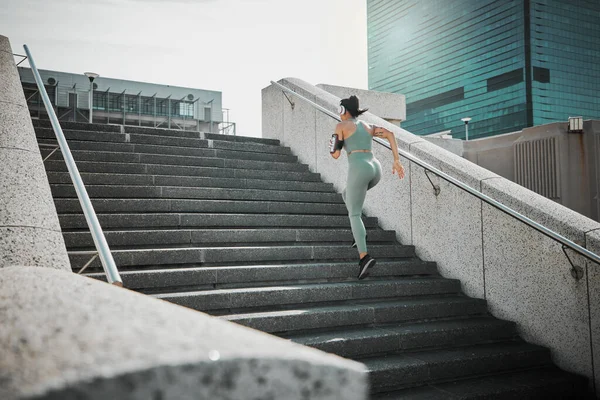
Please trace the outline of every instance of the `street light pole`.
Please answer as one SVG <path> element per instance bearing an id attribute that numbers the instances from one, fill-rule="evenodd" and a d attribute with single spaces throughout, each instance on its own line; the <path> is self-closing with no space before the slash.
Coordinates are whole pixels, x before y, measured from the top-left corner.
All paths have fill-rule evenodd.
<path id="1" fill-rule="evenodd" d="M 468 136 L 468 124 L 471 119 L 470 117 L 467 117 L 460 119 L 465 123 L 466 139 L 464 140 L 468 141 L 469 137 Z"/>
<path id="2" fill-rule="evenodd" d="M 212 99 L 206 103 L 204 104 L 210 104 L 210 122 L 209 129 L 210 133 L 213 133 L 213 104 L 214 98 Z"/>
<path id="3" fill-rule="evenodd" d="M 94 79 L 98 77 L 99 75 L 95 73 L 91 72 L 85 72 L 84 75 L 87 76 L 90 82 L 89 101 L 89 123 L 93 123 L 93 83 Z"/>

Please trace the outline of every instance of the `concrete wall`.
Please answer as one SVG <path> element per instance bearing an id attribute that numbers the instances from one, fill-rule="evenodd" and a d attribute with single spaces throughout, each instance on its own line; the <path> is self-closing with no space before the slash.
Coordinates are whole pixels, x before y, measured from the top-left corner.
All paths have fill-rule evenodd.
<path id="1" fill-rule="evenodd" d="M 21 84 L 8 38 L 0 35 L 0 268 L 12 265 L 31 265 L 70 270 L 70 265 L 56 211 Z"/>
<path id="2" fill-rule="evenodd" d="M 465 141 L 457 139 L 447 139 L 438 137 L 422 136 L 426 140 L 431 143 L 435 144 L 438 146 L 443 148 L 452 153 L 462 157 L 464 154 L 464 147 Z"/>
<path id="3" fill-rule="evenodd" d="M 406 100 L 405 95 L 386 92 L 359 89 L 322 84 L 319 84 L 318 87 L 340 98 L 347 98 L 354 94 L 359 97 L 361 108 L 368 108 L 371 113 L 379 116 L 387 121 L 399 126 L 401 122 L 406 120 Z"/>
<path id="4" fill-rule="evenodd" d="M 363 365 L 176 305 L 68 272 L 30 267 L 11 267 L 0 270 L 0 396 L 4 400 L 26 399 L 95 400 L 117 399 L 124 400 L 189 400 L 264 399 L 366 400 L 368 390 L 366 369 Z"/>
<path id="5" fill-rule="evenodd" d="M 600 177 L 600 164 L 597 159 L 600 151 L 600 121 L 590 120 L 584 122 L 584 133 L 567 133 L 567 122 L 554 123 L 528 128 L 517 132 L 485 138 L 466 141 L 451 139 L 425 138 L 425 139 L 474 163 L 511 181 L 516 181 L 515 158 L 515 144 L 527 142 L 535 142 L 543 139 L 556 138 L 558 147 L 557 154 L 559 195 L 551 199 L 591 219 L 599 221 L 600 195 L 598 184 Z M 544 164 L 542 169 L 548 170 L 548 165 Z M 532 158 L 531 163 L 538 162 Z"/>
<path id="6" fill-rule="evenodd" d="M 440 273 L 446 277 L 460 279 L 463 291 L 470 296 L 486 299 L 494 316 L 516 322 L 520 333 L 526 340 L 549 347 L 555 361 L 561 368 L 587 376 L 593 380 L 600 365 L 598 346 L 600 319 L 597 297 L 600 273 L 600 266 L 586 263 L 582 257 L 570 254 L 585 270 L 584 278 L 576 281 L 570 274 L 570 265 L 559 244 L 434 175 L 431 179 L 441 187 L 441 193 L 437 197 L 422 168 L 400 157 L 407 171 L 407 177 L 401 181 L 391 173 L 392 157 L 390 151 L 376 144 L 373 151 L 382 164 L 384 175 L 379 185 L 368 193 L 364 214 L 378 218 L 382 228 L 396 230 L 399 242 L 415 245 L 420 258 L 437 262 Z M 394 132 L 400 149 L 409 151 L 415 156 L 581 245 L 585 245 L 591 232 L 600 229 L 600 224 L 501 177 L 367 112 L 363 120 L 384 126 Z M 263 90 L 263 137 L 280 139 L 284 145 L 290 146 L 300 160 L 341 191 L 345 185 L 347 163 L 344 155 L 335 161 L 330 156 L 326 145 L 337 122 L 296 97 L 296 106 L 293 111 L 279 88 L 272 85 Z M 279 82 L 334 112 L 337 108 L 339 98 L 321 89 L 295 78 L 286 78 Z"/>

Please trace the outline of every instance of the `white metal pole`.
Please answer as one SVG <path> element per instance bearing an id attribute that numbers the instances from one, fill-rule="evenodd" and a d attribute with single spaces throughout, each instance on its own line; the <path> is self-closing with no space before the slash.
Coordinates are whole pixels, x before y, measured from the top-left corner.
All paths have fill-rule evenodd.
<path id="1" fill-rule="evenodd" d="M 93 121 L 93 81 L 94 80 L 90 79 L 90 83 L 89 100 L 89 123 L 92 123 Z"/>

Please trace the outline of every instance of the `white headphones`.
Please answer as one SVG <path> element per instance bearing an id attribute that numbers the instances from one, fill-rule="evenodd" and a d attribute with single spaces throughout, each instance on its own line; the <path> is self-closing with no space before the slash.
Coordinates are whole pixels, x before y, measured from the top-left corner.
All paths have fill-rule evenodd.
<path id="1" fill-rule="evenodd" d="M 346 113 L 346 109 L 344 105 L 340 105 L 339 111 L 339 115 L 344 115 Z"/>

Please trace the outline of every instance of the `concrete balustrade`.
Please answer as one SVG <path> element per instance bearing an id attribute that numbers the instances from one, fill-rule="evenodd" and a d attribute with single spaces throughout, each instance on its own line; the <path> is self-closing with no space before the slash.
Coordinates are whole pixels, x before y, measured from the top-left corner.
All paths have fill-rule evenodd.
<path id="1" fill-rule="evenodd" d="M 331 355 L 160 300 L 68 272 L 20 266 L 0 270 L 0 371 L 0 396 L 3 400 L 24 399 L 170 399 L 177 400 L 274 399 L 363 400 L 367 398 L 367 375 L 362 364 Z"/>
<path id="2" fill-rule="evenodd" d="M 445 277 L 460 279 L 463 291 L 469 296 L 486 299 L 491 313 L 500 318 L 517 322 L 520 334 L 527 340 L 550 348 L 555 362 L 560 368 L 589 377 L 591 385 L 600 386 L 600 267 L 567 249 L 573 261 L 584 269 L 584 277 L 578 281 L 571 276 L 571 266 L 560 244 L 431 173 L 430 179 L 442 189 L 437 197 L 422 167 L 400 158 L 406 169 L 406 178 L 401 181 L 391 173 L 392 155 L 387 148 L 374 143 L 374 153 L 381 162 L 384 174 L 380 184 L 367 194 L 365 215 L 378 218 L 382 228 L 396 231 L 400 243 L 415 245 L 420 259 L 437 262 L 440 273 Z M 394 132 L 399 146 L 428 163 L 590 250 L 600 253 L 600 224 L 507 180 L 398 127 L 370 113 L 365 113 L 361 119 L 387 128 Z M 287 94 L 295 104 L 293 109 L 280 88 L 271 85 L 263 89 L 263 137 L 279 139 L 283 145 L 290 147 L 300 160 L 341 191 L 345 186 L 347 163 L 345 154 L 337 160 L 330 158 L 328 143 L 337 121 L 292 95 Z M 322 89 L 295 78 L 287 78 L 278 82 L 335 113 L 341 99 Z M 369 107 L 369 103 L 361 102 L 361 107 Z"/>
<path id="3" fill-rule="evenodd" d="M 56 211 L 51 194 L 31 120 L 8 38 L 0 35 L 0 198 L 0 268 L 12 265 L 31 265 L 70 270 L 70 266 Z"/>

